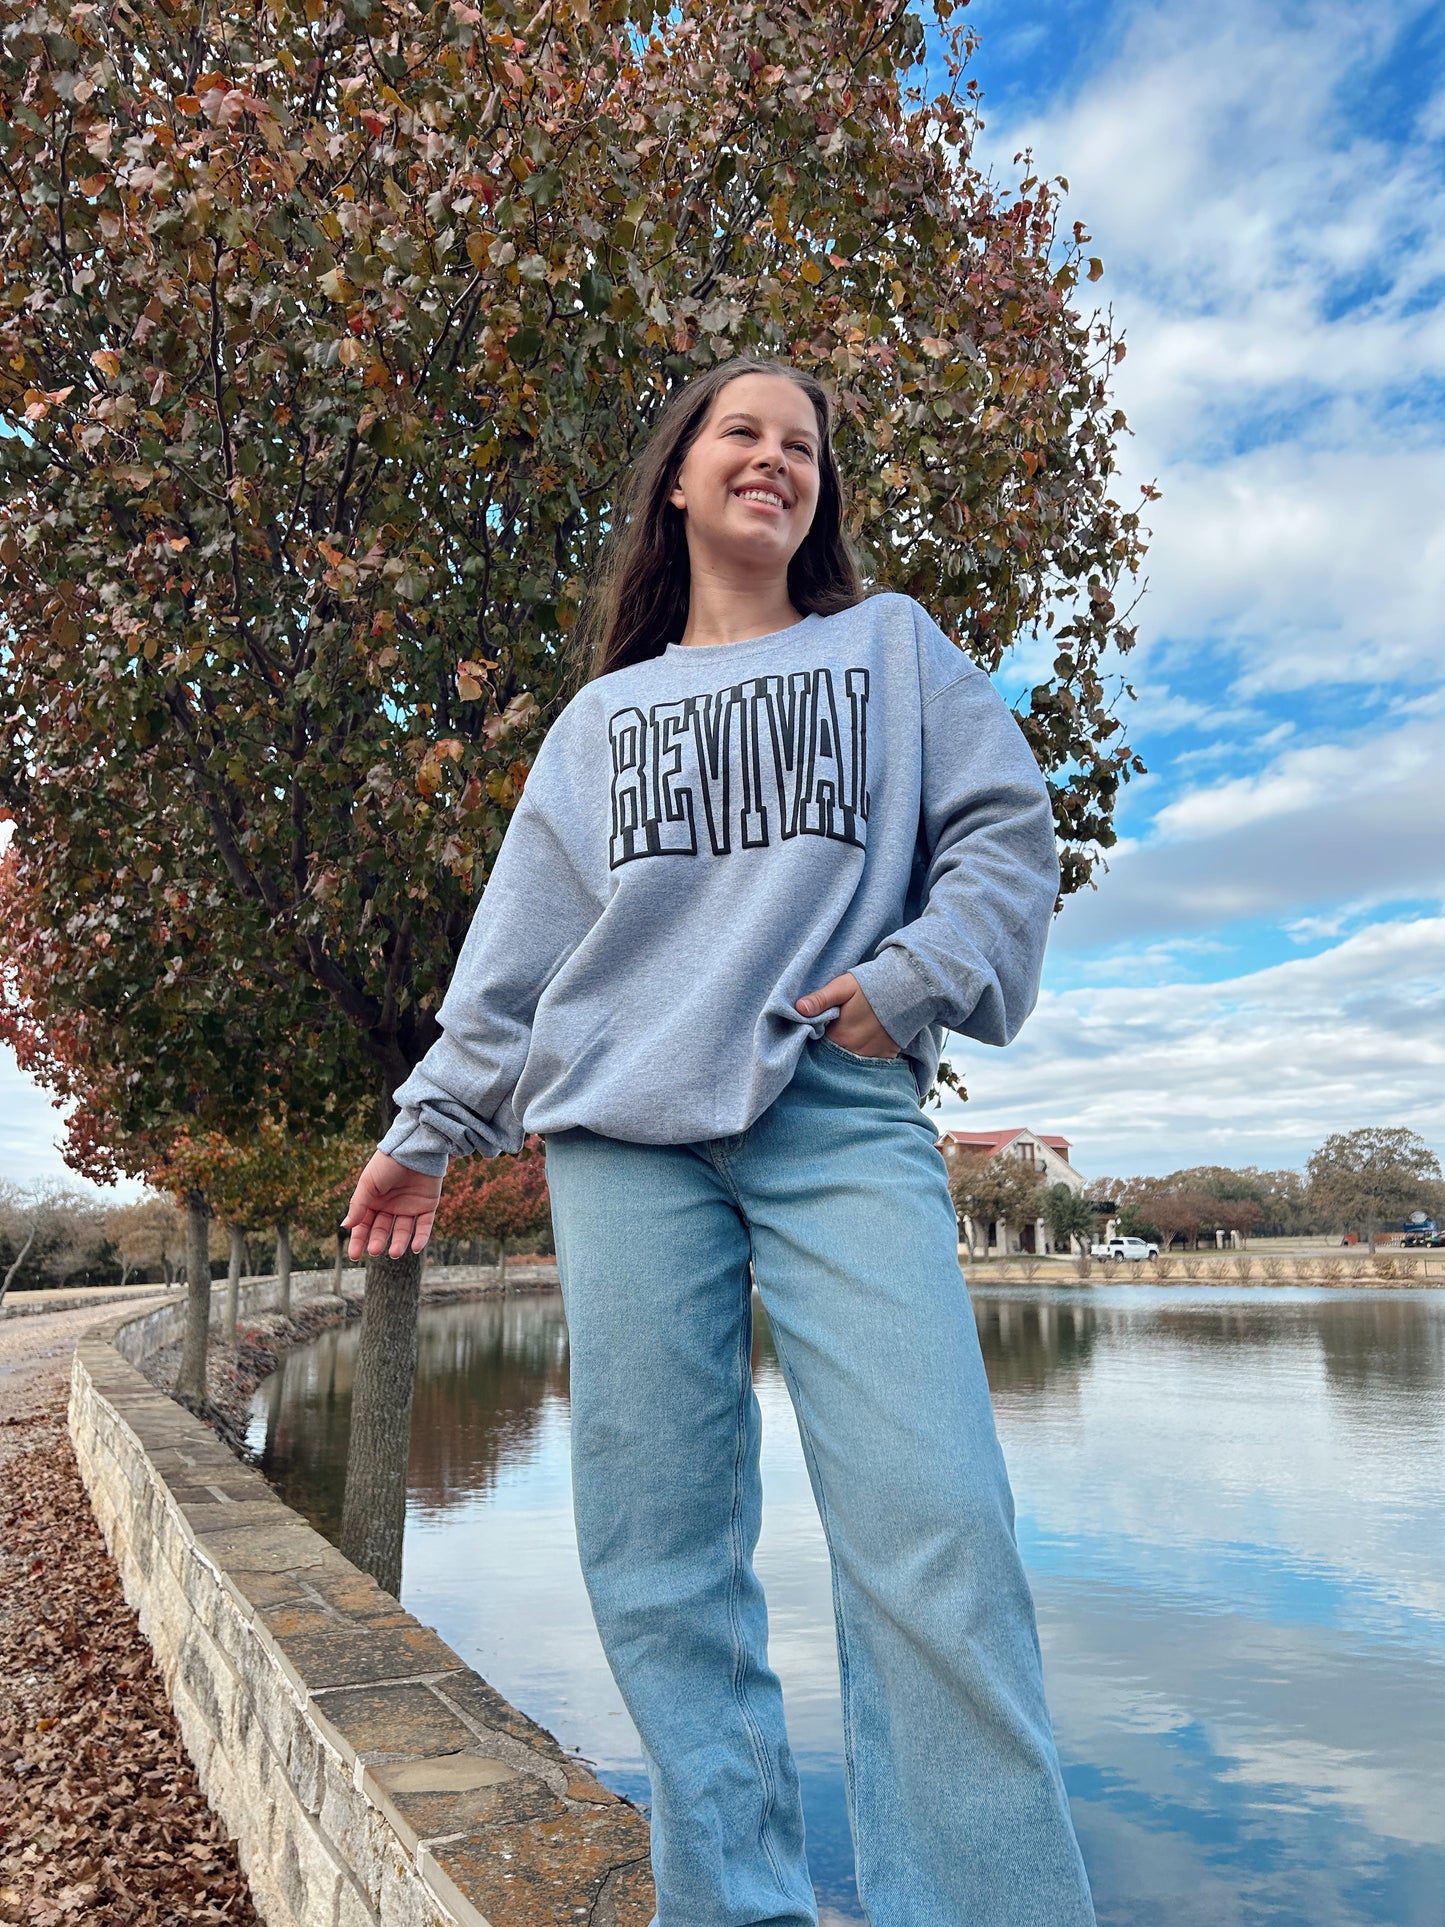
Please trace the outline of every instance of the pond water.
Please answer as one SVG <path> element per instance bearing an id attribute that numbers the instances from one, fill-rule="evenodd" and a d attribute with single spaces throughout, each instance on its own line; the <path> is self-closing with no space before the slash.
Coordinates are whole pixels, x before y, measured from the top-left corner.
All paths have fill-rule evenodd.
<path id="1" fill-rule="evenodd" d="M 1103 1287 L 972 1291 L 1018 1511 L 1018 1536 L 1036 1594 L 1051 1710 L 1102 1927 L 1443 1927 L 1445 1912 L 1445 1294 Z M 402 1601 L 496 1687 L 596 1765 L 605 1783 L 646 1802 L 637 1741 L 599 1650 L 577 1564 L 570 1513 L 566 1330 L 558 1295 L 435 1307 L 423 1314 L 411 1450 Z M 825 1922 L 859 1922 L 843 1796 L 840 1722 L 826 1555 L 781 1374 L 760 1315 L 754 1369 L 765 1425 L 765 1518 L 758 1558 L 806 1801 L 810 1859 Z M 274 1484 L 328 1536 L 339 1529 L 355 1327 L 294 1352 L 256 1395 L 251 1440 Z"/>

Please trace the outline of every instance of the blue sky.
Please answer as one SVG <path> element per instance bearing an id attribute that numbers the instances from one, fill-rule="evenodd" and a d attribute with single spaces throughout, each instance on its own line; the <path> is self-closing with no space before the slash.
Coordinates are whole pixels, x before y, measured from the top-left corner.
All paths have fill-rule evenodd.
<path id="1" fill-rule="evenodd" d="M 985 120 L 981 151 L 1007 180 L 1014 151 L 1031 145 L 1039 171 L 1069 178 L 1068 216 L 1084 220 L 1107 267 L 1095 295 L 1111 304 L 1130 346 L 1116 388 L 1131 422 L 1120 499 L 1157 480 L 1147 593 L 1129 674 L 1139 694 L 1131 732 L 1151 772 L 1125 791 L 1120 844 L 1097 891 L 1070 903 L 1054 932 L 1039 1009 L 1004 1053 L 969 1045 L 955 1052 L 974 1101 L 938 1112 L 941 1125 L 1020 1123 L 1070 1136 L 1080 1168 L 1100 1176 L 1210 1162 L 1298 1165 L 1327 1132 L 1372 1123 L 1409 1124 L 1445 1154 L 1445 35 L 1445 12 L 1411 0 L 1319 5 L 1278 0 L 974 0 Z M 48 1102 L 0 1065 L 0 1173 L 22 1178 L 60 1172 Z"/>
<path id="2" fill-rule="evenodd" d="M 1422 4 L 1317 4 L 974 0 L 985 123 L 981 152 L 1003 180 L 1026 145 L 1040 172 L 1069 178 L 1068 217 L 1083 219 L 1107 268 L 1096 298 L 1110 304 L 1130 346 L 1116 388 L 1131 423 L 1120 499 L 1157 480 L 1148 584 L 1129 675 L 1139 693 L 1131 731 L 1151 773 L 1126 791 L 1110 873 L 1059 919 L 1038 1010 L 1009 1051 L 957 1050 L 973 1099 L 958 1124 L 1026 1123 L 1070 1135 L 1086 1172 L 1162 1170 L 1193 1162 L 1298 1164 L 1328 1131 L 1375 1123 L 1409 1124 L 1445 1153 L 1445 647 L 1445 13 Z"/>

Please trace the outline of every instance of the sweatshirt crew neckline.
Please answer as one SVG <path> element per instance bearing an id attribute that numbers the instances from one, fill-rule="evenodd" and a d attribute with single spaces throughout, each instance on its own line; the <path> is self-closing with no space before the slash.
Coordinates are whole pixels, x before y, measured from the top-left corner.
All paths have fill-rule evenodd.
<path id="1" fill-rule="evenodd" d="M 817 612 L 808 612 L 798 621 L 781 630 L 766 633 L 757 637 L 709 645 L 688 645 L 673 641 L 666 645 L 663 654 L 668 658 L 681 658 L 718 659 L 741 651 L 775 644 L 797 635 L 822 619 Z"/>

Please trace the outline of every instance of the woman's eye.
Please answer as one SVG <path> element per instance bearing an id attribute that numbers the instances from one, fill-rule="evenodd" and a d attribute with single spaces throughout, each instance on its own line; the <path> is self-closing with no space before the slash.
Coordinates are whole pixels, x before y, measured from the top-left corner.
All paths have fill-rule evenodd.
<path id="1" fill-rule="evenodd" d="M 723 432 L 727 435 L 741 435 L 753 436 L 755 431 L 745 424 L 735 424 Z M 810 444 L 802 443 L 795 443 L 789 445 L 791 451 L 812 459 L 813 451 Z"/>

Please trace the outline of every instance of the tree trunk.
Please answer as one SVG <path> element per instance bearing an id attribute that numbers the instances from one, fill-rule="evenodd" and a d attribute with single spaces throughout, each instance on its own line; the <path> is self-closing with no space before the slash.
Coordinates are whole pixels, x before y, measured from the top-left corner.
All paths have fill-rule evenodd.
<path id="1" fill-rule="evenodd" d="M 291 1313 L 291 1270 L 292 1266 L 289 1224 L 277 1224 L 276 1229 L 276 1266 L 279 1283 L 278 1307 L 282 1314 L 289 1318 Z"/>
<path id="2" fill-rule="evenodd" d="M 17 1274 L 35 1241 L 37 1233 L 36 1227 L 33 1223 L 29 1229 L 28 1235 L 17 1256 L 7 1271 L 3 1281 L 0 1285 L 0 1305 L 3 1305 L 4 1299 L 13 1280 Z"/>
<path id="3" fill-rule="evenodd" d="M 226 1341 L 230 1344 L 235 1343 L 238 1314 L 240 1279 L 242 1275 L 245 1253 L 244 1229 L 236 1223 L 229 1226 L 230 1244 L 224 1329 Z"/>
<path id="4" fill-rule="evenodd" d="M 351 1404 L 351 1423 L 339 1550 L 394 1596 L 400 1591 L 411 1409 L 417 1352 L 417 1324 L 422 1254 L 408 1253 L 395 1261 L 385 1256 L 369 1258 Z"/>
<path id="5" fill-rule="evenodd" d="M 209 1253 L 209 1208 L 203 1193 L 193 1190 L 186 1193 L 188 1299 L 181 1365 L 175 1390 L 178 1398 L 197 1407 L 204 1404 L 206 1396 L 206 1365 L 211 1293 Z"/>
<path id="6" fill-rule="evenodd" d="M 500 1289 L 505 1292 L 506 1284 L 507 1240 L 501 1238 L 498 1242 L 499 1257 L 497 1272 L 497 1279 Z"/>
<path id="7" fill-rule="evenodd" d="M 333 1295 L 340 1296 L 342 1292 L 344 1263 L 350 1233 L 340 1230 L 336 1235 L 336 1246 L 332 1285 Z"/>

